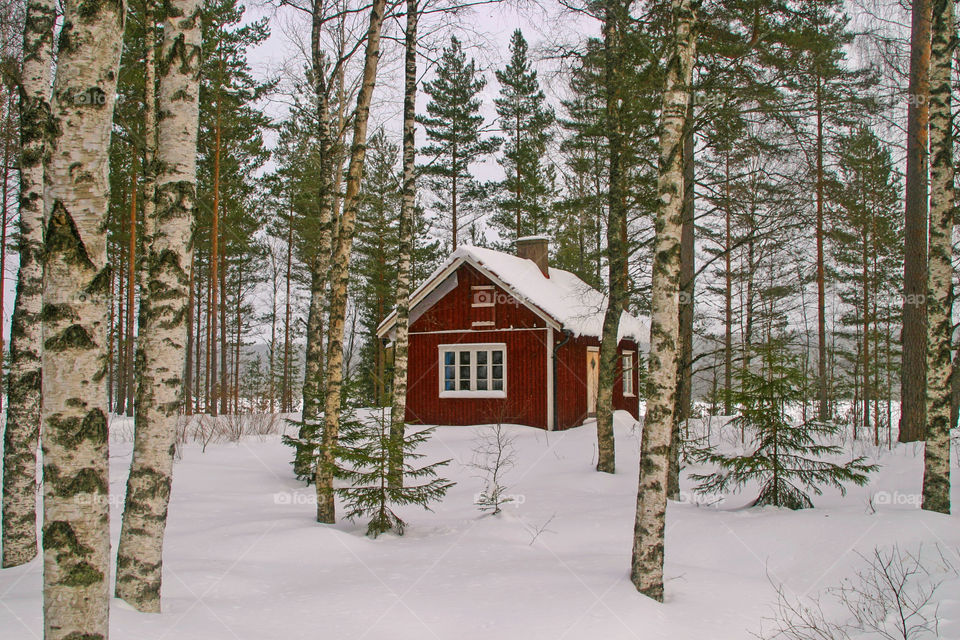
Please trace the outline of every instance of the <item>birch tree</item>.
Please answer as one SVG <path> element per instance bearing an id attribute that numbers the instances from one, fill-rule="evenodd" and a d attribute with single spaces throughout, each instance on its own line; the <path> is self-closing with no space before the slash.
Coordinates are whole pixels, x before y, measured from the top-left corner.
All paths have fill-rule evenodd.
<path id="1" fill-rule="evenodd" d="M 417 0 L 407 0 L 405 36 L 403 132 L 403 183 L 398 235 L 399 239 L 395 307 L 396 311 L 390 433 L 393 454 L 389 462 L 389 479 L 394 486 L 402 484 L 403 449 L 401 445 L 404 439 L 407 386 L 409 310 L 411 257 L 413 240 L 413 220 L 416 203 L 416 138 L 415 119 L 417 84 L 417 38 L 419 9 Z"/>
<path id="2" fill-rule="evenodd" d="M 678 375 L 679 325 L 680 250 L 684 185 L 682 148 L 696 45 L 694 27 L 696 6 L 694 0 L 671 0 L 674 26 L 673 44 L 667 63 L 661 120 L 658 196 L 658 209 L 656 214 L 651 296 L 651 326 L 648 377 L 650 386 L 642 439 L 639 483 L 630 579 L 640 592 L 658 601 L 663 601 L 664 538 L 671 436 L 675 416 Z"/>
<path id="3" fill-rule="evenodd" d="M 337 441 L 340 414 L 343 373 L 343 345 L 347 300 L 350 255 L 365 157 L 368 119 L 380 54 L 380 39 L 386 0 L 374 0 L 371 9 L 366 45 L 361 87 L 357 96 L 357 104 L 353 117 L 352 144 L 342 214 L 339 221 L 336 248 L 330 264 L 330 300 L 324 421 L 320 454 L 315 477 L 317 496 L 317 521 L 324 523 L 335 523 L 335 508 L 333 488 L 334 449 Z"/>
<path id="4" fill-rule="evenodd" d="M 311 21 L 311 67 L 310 78 L 313 85 L 317 147 L 316 151 L 317 203 L 315 223 L 316 249 L 308 258 L 307 265 L 310 275 L 310 293 L 306 332 L 306 349 L 304 359 L 304 380 L 302 388 L 302 412 L 294 468 L 298 477 L 307 478 L 314 472 L 313 463 L 314 446 L 310 445 L 322 430 L 320 412 L 324 405 L 325 376 L 324 327 L 323 323 L 333 241 L 334 196 L 339 180 L 338 157 L 344 129 L 332 118 L 331 108 L 336 96 L 335 91 L 343 86 L 345 67 L 354 52 L 347 49 L 344 38 L 338 38 L 338 45 L 333 58 L 323 48 L 323 33 L 329 19 L 326 14 L 327 8 L 321 0 L 312 0 L 306 9 Z M 345 28 L 342 15 L 338 18 L 337 29 L 342 32 Z"/>
<path id="5" fill-rule="evenodd" d="M 952 300 L 952 255 L 954 183 L 951 89 L 952 61 L 956 40 L 954 27 L 953 0 L 933 0 L 930 82 L 930 152 L 932 156 L 930 181 L 929 270 L 927 296 L 928 341 L 927 422 L 922 499 L 922 509 L 950 514 L 950 444 L 951 388 Z"/>
<path id="6" fill-rule="evenodd" d="M 43 526 L 45 639 L 107 638 L 108 623 L 110 556 L 107 400 L 104 382 L 109 312 L 110 267 L 106 261 L 105 221 L 108 205 L 109 144 L 126 6 L 124 2 L 93 4 L 66 0 L 53 94 L 53 120 L 45 198 L 51 208 L 45 218 L 42 327 L 43 343 L 42 361 L 44 512 Z"/>
<path id="7" fill-rule="evenodd" d="M 36 461 L 39 442 L 41 390 L 41 342 L 40 319 L 42 285 L 43 199 L 44 165 L 50 113 L 50 80 L 52 68 L 52 47 L 57 9 L 53 0 L 33 0 L 27 4 L 19 100 L 21 157 L 20 166 L 19 253 L 20 257 L 16 296 L 11 324 L 7 417 L 4 438 L 2 523 L 2 567 L 11 567 L 26 563 L 37 555 L 36 516 Z"/>
<path id="8" fill-rule="evenodd" d="M 172 477 L 174 440 L 183 396 L 182 377 L 186 361 L 187 309 L 189 297 L 192 225 L 196 202 L 196 155 L 199 114 L 200 52 L 201 33 L 199 0 L 173 0 L 166 5 L 159 102 L 157 206 L 148 224 L 147 291 L 142 302 L 134 451 L 128 482 L 117 564 L 116 595 L 140 611 L 159 612 L 162 565 L 162 549 Z"/>

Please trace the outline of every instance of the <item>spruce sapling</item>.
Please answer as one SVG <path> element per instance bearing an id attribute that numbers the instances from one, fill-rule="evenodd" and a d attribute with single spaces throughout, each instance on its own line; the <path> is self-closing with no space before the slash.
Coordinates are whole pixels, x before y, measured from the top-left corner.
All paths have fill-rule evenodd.
<path id="1" fill-rule="evenodd" d="M 338 445 L 336 449 L 337 468 L 333 471 L 336 478 L 347 481 L 350 486 L 334 489 L 343 501 L 347 519 L 371 515 L 366 534 L 373 538 L 391 530 L 403 536 L 406 524 L 392 509 L 398 506 L 417 505 L 429 511 L 431 502 L 440 501 L 454 483 L 437 476 L 437 471 L 451 461 L 445 460 L 417 467 L 412 463 L 425 456 L 417 452 L 418 447 L 428 440 L 433 432 L 433 428 L 413 432 L 408 430 L 400 440 L 390 437 L 390 422 L 383 412 L 363 420 L 350 413 L 343 415 Z M 403 460 L 402 471 L 404 482 L 393 486 L 389 483 L 391 458 Z M 402 456 L 396 454 L 396 446 L 401 448 Z"/>
<path id="2" fill-rule="evenodd" d="M 697 461 L 717 465 L 720 469 L 713 473 L 691 475 L 692 479 L 699 482 L 695 491 L 706 494 L 740 490 L 748 481 L 757 481 L 761 486 L 760 493 L 750 506 L 766 505 L 796 509 L 813 508 L 810 493 L 821 495 L 823 486 L 833 486 L 845 494 L 845 483 L 851 482 L 859 486 L 866 484 L 868 474 L 876 469 L 876 465 L 867 464 L 864 457 L 857 457 L 844 464 L 836 464 L 823 459 L 844 453 L 839 446 L 826 443 L 838 433 L 838 426 L 832 423 L 795 420 L 788 411 L 802 402 L 803 374 L 794 357 L 787 349 L 785 338 L 778 338 L 758 347 L 761 363 L 759 371 L 742 372 L 740 390 L 735 393 L 737 403 L 741 406 L 740 414 L 729 424 L 754 434 L 753 451 L 739 455 L 730 455 L 711 449 L 699 451 Z"/>

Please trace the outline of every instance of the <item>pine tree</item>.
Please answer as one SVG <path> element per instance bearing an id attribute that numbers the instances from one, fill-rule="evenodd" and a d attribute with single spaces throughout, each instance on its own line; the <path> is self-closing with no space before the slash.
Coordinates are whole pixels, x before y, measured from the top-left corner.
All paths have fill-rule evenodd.
<path id="1" fill-rule="evenodd" d="M 460 242 L 460 231 L 468 228 L 478 220 L 483 212 L 480 205 L 486 201 L 488 189 L 470 173 L 470 166 L 496 149 L 500 143 L 499 138 L 482 136 L 483 117 L 479 112 L 481 104 L 478 95 L 487 83 L 479 74 L 472 59 L 468 62 L 459 40 L 452 36 L 449 46 L 444 48 L 434 80 L 425 84 L 424 90 L 430 97 L 427 107 L 427 115 L 418 117 L 417 121 L 424 126 L 430 144 L 420 150 L 427 162 L 421 169 L 434 196 L 434 208 L 445 229 L 449 230 L 452 248 L 456 249 Z"/>
<path id="2" fill-rule="evenodd" d="M 826 314 L 826 229 L 825 225 L 827 176 L 827 154 L 832 132 L 854 123 L 874 107 L 866 92 L 873 80 L 866 72 L 848 70 L 844 50 L 853 40 L 841 0 L 816 0 L 803 3 L 802 10 L 796 12 L 788 23 L 784 45 L 780 50 L 789 79 L 788 86 L 793 96 L 792 108 L 798 117 L 810 122 L 811 131 L 801 139 L 801 145 L 811 159 L 808 178 L 811 190 L 814 194 L 816 254 L 818 366 L 818 411 L 822 420 L 828 420 L 830 408 L 828 369 Z"/>
<path id="3" fill-rule="evenodd" d="M 386 350 L 376 335 L 376 329 L 393 307 L 397 280 L 397 266 L 399 242 L 398 217 L 400 212 L 401 182 L 397 169 L 399 148 L 388 140 L 383 130 L 379 129 L 371 136 L 358 216 L 353 273 L 352 295 L 359 309 L 363 341 L 360 352 L 359 383 L 362 389 L 361 401 L 368 406 L 384 406 L 387 401 Z"/>
<path id="4" fill-rule="evenodd" d="M 831 216 L 830 245 L 833 249 L 829 275 L 837 281 L 839 298 L 850 309 L 840 317 L 841 324 L 853 328 L 855 349 L 854 362 L 859 383 L 854 379 L 854 386 L 860 399 L 862 424 L 868 428 L 873 408 L 874 442 L 879 445 L 879 418 L 875 405 L 878 398 L 880 365 L 879 340 L 882 330 L 878 309 L 879 299 L 893 293 L 888 288 L 897 278 L 895 270 L 900 262 L 902 246 L 902 231 L 896 207 L 900 196 L 889 151 L 868 128 L 861 127 L 838 140 L 839 169 L 837 179 L 831 181 L 830 198 L 835 204 L 836 212 Z M 860 420 L 855 420 L 854 433 Z"/>
<path id="5" fill-rule="evenodd" d="M 907 144 L 905 184 L 905 239 L 902 318 L 901 412 L 899 434 L 900 442 L 914 442 L 925 439 L 926 420 L 927 330 L 926 306 L 922 302 L 927 292 L 928 179 L 929 175 L 928 142 L 930 95 L 931 26 L 933 0 L 913 0 L 912 9 L 909 85 L 908 89 Z"/>
<path id="6" fill-rule="evenodd" d="M 568 133 L 560 145 L 564 160 L 563 182 L 564 193 L 557 203 L 557 228 L 555 233 L 553 262 L 558 267 L 572 272 L 594 287 L 602 287 L 603 239 L 606 216 L 607 165 L 608 159 L 602 125 L 604 100 L 600 92 L 599 57 L 597 41 L 587 43 L 587 52 L 582 56 L 580 65 L 572 70 L 569 89 L 574 96 L 563 102 L 565 114 L 560 123 Z"/>
<path id="7" fill-rule="evenodd" d="M 551 128 L 555 120 L 552 109 L 547 105 L 535 71 L 528 57 L 528 44 L 518 28 L 512 35 L 510 44 L 511 60 L 504 69 L 496 71 L 496 77 L 501 87 L 500 96 L 494 100 L 499 118 L 500 127 L 506 133 L 503 155 L 499 160 L 506 176 L 500 185 L 499 210 L 491 220 L 504 240 L 514 240 L 522 236 L 544 234 L 552 229 L 552 198 L 554 190 L 555 171 L 547 156 L 547 149 L 552 137 Z"/>
<path id="8" fill-rule="evenodd" d="M 333 474 L 351 485 L 335 490 L 343 500 L 347 518 L 351 520 L 364 516 L 372 516 L 367 528 L 367 535 L 374 538 L 391 530 L 402 536 L 407 525 L 394 511 L 395 507 L 415 505 L 428 510 L 431 503 L 441 500 L 454 483 L 437 476 L 438 470 L 450 463 L 450 459 L 415 467 L 414 462 L 424 456 L 416 450 L 427 441 L 433 433 L 433 428 L 405 433 L 400 439 L 390 434 L 390 419 L 382 413 L 364 420 L 354 416 L 343 419 L 336 453 L 337 467 Z M 391 461 L 395 459 L 403 460 L 399 470 L 402 481 L 392 482 Z"/>
<path id="9" fill-rule="evenodd" d="M 791 418 L 791 411 L 802 399 L 802 374 L 797 364 L 797 356 L 789 353 L 786 337 L 774 337 L 759 348 L 760 370 L 743 372 L 737 399 L 742 412 L 730 425 L 753 434 L 755 440 L 749 452 L 742 455 L 730 455 L 713 451 L 700 452 L 697 461 L 720 466 L 715 473 L 693 475 L 692 479 L 698 482 L 696 491 L 709 494 L 736 490 L 753 481 L 760 485 L 760 493 L 750 506 L 771 506 L 801 509 L 814 507 L 809 493 L 821 495 L 823 486 L 832 486 L 844 493 L 846 482 L 861 486 L 868 482 L 868 474 L 878 468 L 866 462 L 864 457 L 857 457 L 843 464 L 832 463 L 823 458 L 844 454 L 842 447 L 827 442 L 838 435 L 839 427 L 836 423 L 799 421 Z"/>
<path id="10" fill-rule="evenodd" d="M 44 201 L 49 203 L 49 213 L 45 216 L 42 325 L 43 473 L 44 637 L 50 640 L 107 638 L 109 627 L 109 586 L 110 564 L 108 410 L 103 374 L 107 355 L 107 331 L 110 267 L 107 262 L 105 225 L 109 198 L 109 144 L 123 34 L 125 2 L 91 4 L 66 1 L 53 90 L 50 150 L 46 169 Z"/>
<path id="11" fill-rule="evenodd" d="M 23 40 L 20 92 L 20 150 L 19 264 L 16 296 L 10 329 L 10 372 L 8 380 L 8 403 L 3 446 L 2 567 L 11 567 L 27 562 L 37 555 L 36 524 L 36 463 L 40 429 L 41 379 L 41 321 L 44 161 L 47 153 L 48 135 L 47 127 L 50 116 L 50 88 L 56 8 L 53 0 L 38 0 L 28 4 Z"/>

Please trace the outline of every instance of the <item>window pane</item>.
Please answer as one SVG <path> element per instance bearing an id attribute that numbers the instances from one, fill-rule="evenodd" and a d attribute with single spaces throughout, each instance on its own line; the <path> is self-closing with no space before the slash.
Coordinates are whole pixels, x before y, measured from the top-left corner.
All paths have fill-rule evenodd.
<path id="1" fill-rule="evenodd" d="M 498 379 L 494 378 L 492 382 L 492 389 L 495 390 L 499 391 L 503 390 L 503 383 L 502 379 Z"/>
<path id="2" fill-rule="evenodd" d="M 486 378 L 478 378 L 477 381 L 477 390 L 480 391 L 484 391 L 488 389 L 487 381 Z"/>
<path id="3" fill-rule="evenodd" d="M 488 351 L 478 351 L 476 354 L 476 360 L 477 364 L 487 364 Z"/>
<path id="4" fill-rule="evenodd" d="M 487 366 L 483 365 L 478 365 L 476 371 L 476 376 L 478 380 L 487 380 L 488 370 Z"/>
<path id="5" fill-rule="evenodd" d="M 445 351 L 443 355 L 444 355 L 444 365 L 451 365 L 455 364 L 455 356 L 454 352 L 450 351 Z"/>
<path id="6" fill-rule="evenodd" d="M 461 378 L 460 383 L 460 390 L 463 391 L 469 391 L 470 389 L 470 382 L 469 377 L 465 378 Z"/>
<path id="7" fill-rule="evenodd" d="M 492 361 L 494 365 L 503 363 L 503 350 L 494 350 L 491 352 L 492 356 Z"/>
<path id="8" fill-rule="evenodd" d="M 470 363 L 471 352 L 467 351 L 461 351 L 460 354 L 460 365 L 469 365 Z"/>
<path id="9" fill-rule="evenodd" d="M 502 381 L 503 375 L 503 367 L 500 365 L 494 365 L 492 368 L 492 377 L 496 379 L 501 379 Z"/>
<path id="10" fill-rule="evenodd" d="M 449 391 L 455 389 L 455 366 L 445 366 L 444 371 L 444 389 Z"/>

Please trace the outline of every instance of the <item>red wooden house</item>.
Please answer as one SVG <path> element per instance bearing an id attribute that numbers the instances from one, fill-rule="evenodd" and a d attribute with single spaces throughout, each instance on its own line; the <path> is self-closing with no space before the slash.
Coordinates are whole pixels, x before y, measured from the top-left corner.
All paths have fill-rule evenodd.
<path id="1" fill-rule="evenodd" d="M 605 307 L 605 296 L 571 273 L 547 266 L 547 238 L 533 237 L 517 240 L 517 256 L 469 245 L 458 249 L 421 285 L 411 294 L 406 422 L 427 424 L 464 425 L 500 422 L 522 424 L 553 430 L 580 425 L 596 408 L 600 337 Z M 614 388 L 614 407 L 639 417 L 637 349 L 650 336 L 647 325 L 629 314 L 622 313 L 618 338 L 618 368 Z M 393 335 L 396 314 L 392 313 L 378 326 L 378 337 L 385 339 Z"/>

